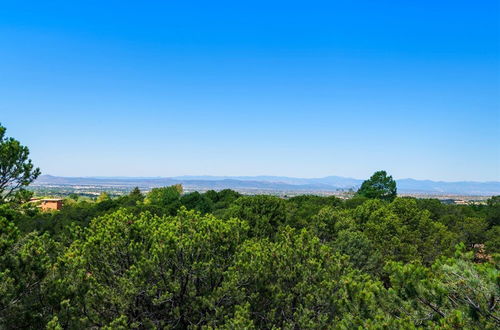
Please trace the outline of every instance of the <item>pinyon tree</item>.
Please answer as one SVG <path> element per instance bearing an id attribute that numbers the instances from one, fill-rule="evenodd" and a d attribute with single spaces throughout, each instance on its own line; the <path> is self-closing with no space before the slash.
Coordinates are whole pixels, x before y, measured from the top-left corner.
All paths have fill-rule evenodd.
<path id="1" fill-rule="evenodd" d="M 397 195 L 396 181 L 391 176 L 387 175 L 386 171 L 377 171 L 367 180 L 363 182 L 361 186 L 357 192 L 357 195 L 369 198 L 374 198 L 389 201 L 391 201 L 395 199 Z"/>
<path id="2" fill-rule="evenodd" d="M 27 196 L 26 191 L 23 189 L 36 179 L 40 174 L 39 168 L 35 168 L 29 156 L 29 151 L 28 147 L 21 145 L 21 143 L 12 137 L 8 138 L 5 136 L 6 128 L 0 124 L 0 203 L 3 203 L 15 200 Z"/>

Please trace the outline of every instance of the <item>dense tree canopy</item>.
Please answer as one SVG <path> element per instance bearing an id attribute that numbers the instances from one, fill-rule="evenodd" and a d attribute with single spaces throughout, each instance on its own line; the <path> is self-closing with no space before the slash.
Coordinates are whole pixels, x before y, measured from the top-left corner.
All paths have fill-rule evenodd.
<path id="1" fill-rule="evenodd" d="M 488 220 L 495 212 L 496 198 L 481 207 L 449 205 L 411 198 L 395 198 L 392 202 L 365 198 L 355 202 L 329 197 L 304 196 L 287 199 L 270 196 L 242 196 L 232 191 L 180 194 L 180 187 L 167 187 L 154 190 L 145 195 L 138 189 L 118 198 L 103 196 L 94 200 L 68 197 L 62 211 L 42 212 L 29 204 L 22 208 L 0 206 L 0 328 L 181 328 L 358 328 L 496 328 L 500 326 L 498 268 L 499 226 Z"/>

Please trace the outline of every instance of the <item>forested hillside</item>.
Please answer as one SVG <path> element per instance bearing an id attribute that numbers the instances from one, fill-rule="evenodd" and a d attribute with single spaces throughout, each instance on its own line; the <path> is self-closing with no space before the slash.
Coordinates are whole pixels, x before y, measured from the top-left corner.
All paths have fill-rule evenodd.
<path id="1" fill-rule="evenodd" d="M 4 138 L 0 129 L 0 174 L 0 272 L 0 329 L 75 329 L 98 328 L 110 329 L 197 328 L 342 328 L 412 329 L 418 327 L 492 329 L 500 327 L 498 254 L 500 250 L 500 196 L 490 198 L 486 205 L 445 205 L 434 199 L 399 198 L 394 180 L 383 171 L 374 174 L 351 199 L 307 195 L 284 199 L 266 195 L 244 196 L 232 190 L 184 193 L 180 185 L 153 189 L 145 195 L 138 188 L 123 196 L 113 199 L 104 193 L 96 199 L 68 196 L 61 210 L 44 212 L 34 202 L 28 202 L 31 193 L 23 189 L 38 176 L 39 172 L 28 159 L 28 150 L 15 140 Z"/>

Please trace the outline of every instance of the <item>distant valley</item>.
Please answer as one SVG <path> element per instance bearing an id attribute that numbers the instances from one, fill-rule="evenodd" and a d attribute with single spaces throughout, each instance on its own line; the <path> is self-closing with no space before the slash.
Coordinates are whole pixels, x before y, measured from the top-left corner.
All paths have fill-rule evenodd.
<path id="1" fill-rule="evenodd" d="M 278 176 L 182 176 L 166 178 L 162 177 L 62 177 L 42 174 L 32 186 L 36 188 L 54 188 L 59 187 L 86 190 L 100 190 L 113 189 L 118 191 L 131 189 L 136 186 L 144 190 L 148 190 L 155 187 L 166 186 L 176 184 L 182 184 L 186 191 L 204 191 L 212 189 L 216 190 L 229 189 L 237 190 L 246 193 L 296 193 L 340 194 L 355 190 L 360 186 L 363 180 L 336 176 L 331 176 L 320 178 L 298 178 Z M 470 181 L 450 182 L 408 179 L 397 179 L 398 192 L 402 194 L 482 196 L 500 195 L 500 182 L 474 182 Z"/>

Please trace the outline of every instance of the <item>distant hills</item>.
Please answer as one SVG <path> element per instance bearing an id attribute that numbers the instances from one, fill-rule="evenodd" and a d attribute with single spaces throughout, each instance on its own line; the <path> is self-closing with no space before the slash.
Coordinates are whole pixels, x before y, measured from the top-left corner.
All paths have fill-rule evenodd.
<path id="1" fill-rule="evenodd" d="M 81 186 L 132 187 L 137 186 L 145 189 L 176 184 L 183 184 L 188 190 L 204 190 L 213 189 L 218 190 L 227 188 L 237 190 L 310 192 L 333 192 L 341 190 L 357 189 L 364 180 L 335 176 L 331 176 L 320 178 L 299 178 L 275 176 L 181 176 L 168 178 L 158 177 L 62 177 L 47 175 L 41 175 L 33 185 L 38 186 Z M 500 195 L 500 182 L 493 181 L 489 182 L 476 182 L 470 181 L 450 182 L 408 179 L 397 179 L 398 192 L 410 194 L 451 195 Z"/>

